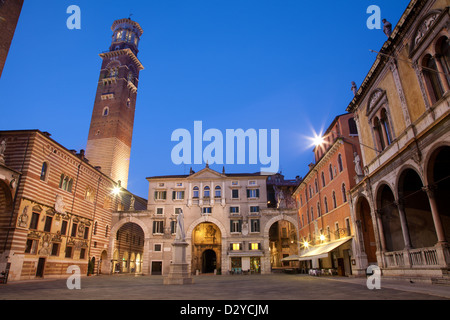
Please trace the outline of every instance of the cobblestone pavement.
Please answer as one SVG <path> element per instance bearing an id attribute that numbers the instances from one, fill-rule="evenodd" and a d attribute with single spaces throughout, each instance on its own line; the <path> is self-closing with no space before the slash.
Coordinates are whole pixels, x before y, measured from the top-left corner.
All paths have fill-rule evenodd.
<path id="1" fill-rule="evenodd" d="M 269 275 L 253 275 L 215 276 L 203 275 L 194 277 L 194 284 L 181 286 L 175 285 L 164 285 L 162 276 L 105 275 L 81 278 L 81 290 L 68 290 L 65 279 L 19 281 L 0 285 L 0 300 L 258 300 L 385 300 L 433 300 L 450 299 L 450 286 L 407 282 L 395 280 L 381 280 L 381 289 L 369 290 L 366 285 L 366 280 L 359 278 L 317 277 L 306 275 L 273 274 Z"/>

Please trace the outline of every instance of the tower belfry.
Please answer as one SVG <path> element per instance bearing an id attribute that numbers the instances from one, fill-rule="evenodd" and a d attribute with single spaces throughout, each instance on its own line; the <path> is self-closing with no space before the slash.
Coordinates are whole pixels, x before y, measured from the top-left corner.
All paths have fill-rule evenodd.
<path id="1" fill-rule="evenodd" d="M 139 24 L 128 18 L 115 20 L 111 28 L 113 32 L 112 42 L 108 52 L 101 53 L 102 63 L 90 126 L 86 150 L 86 156 L 92 165 L 101 167 L 101 171 L 116 181 L 120 180 L 123 187 L 127 187 L 130 156 L 139 76 L 139 72 L 144 69 L 137 57 L 139 51 L 138 46 L 143 30 Z"/>

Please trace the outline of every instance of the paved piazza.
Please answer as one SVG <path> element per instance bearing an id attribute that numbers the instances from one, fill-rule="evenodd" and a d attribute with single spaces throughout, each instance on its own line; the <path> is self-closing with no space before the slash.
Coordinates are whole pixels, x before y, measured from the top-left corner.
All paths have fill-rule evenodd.
<path id="1" fill-rule="evenodd" d="M 366 279 L 360 279 L 332 277 L 314 277 L 307 275 L 273 274 L 269 275 L 238 275 L 230 276 L 226 275 L 218 276 L 209 275 L 195 276 L 193 285 L 178 286 L 170 285 L 164 285 L 162 276 L 142 276 L 120 275 L 85 277 L 81 277 L 81 289 L 69 290 L 66 284 L 66 279 L 48 280 L 37 280 L 10 282 L 6 285 L 0 285 L 0 299 L 5 300 L 234 300 L 357 300 L 440 300 L 445 299 L 450 300 L 450 286 L 408 282 L 396 280 L 381 280 L 381 289 L 369 290 L 366 285 Z"/>

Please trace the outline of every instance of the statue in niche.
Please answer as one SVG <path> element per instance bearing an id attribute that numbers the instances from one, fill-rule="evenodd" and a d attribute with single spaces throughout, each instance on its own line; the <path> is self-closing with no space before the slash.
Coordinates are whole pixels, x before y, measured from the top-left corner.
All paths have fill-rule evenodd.
<path id="1" fill-rule="evenodd" d="M 358 154 L 356 153 L 358 152 L 354 152 L 354 156 L 355 170 L 357 175 L 359 176 L 363 176 L 363 174 L 360 164 L 360 158 Z"/>
<path id="2" fill-rule="evenodd" d="M 49 234 L 45 234 L 42 239 L 42 247 L 39 252 L 40 255 L 49 255 L 50 253 L 50 236 Z"/>
<path id="3" fill-rule="evenodd" d="M 56 212 L 64 216 L 66 215 L 65 208 L 65 204 L 61 195 L 56 195 L 56 199 L 54 208 Z"/>
<path id="4" fill-rule="evenodd" d="M 26 228 L 28 224 L 28 215 L 27 210 L 28 212 L 28 206 L 26 206 L 23 210 L 22 214 L 19 217 L 18 222 L 18 226 Z"/>

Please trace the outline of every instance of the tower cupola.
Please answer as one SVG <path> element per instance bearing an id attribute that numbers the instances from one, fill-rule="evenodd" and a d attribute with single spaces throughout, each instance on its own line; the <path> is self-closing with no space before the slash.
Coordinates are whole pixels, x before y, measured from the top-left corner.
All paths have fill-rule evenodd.
<path id="1" fill-rule="evenodd" d="M 111 28 L 113 32 L 112 41 L 110 51 L 115 51 L 128 48 L 132 50 L 136 57 L 138 52 L 138 47 L 141 35 L 143 34 L 143 30 L 140 25 L 136 22 L 128 18 L 115 20 Z"/>

